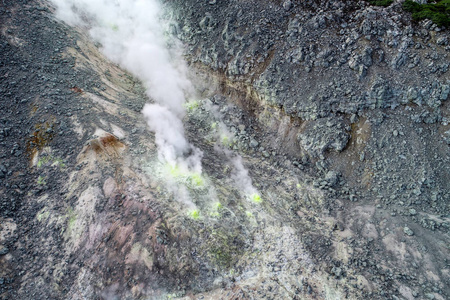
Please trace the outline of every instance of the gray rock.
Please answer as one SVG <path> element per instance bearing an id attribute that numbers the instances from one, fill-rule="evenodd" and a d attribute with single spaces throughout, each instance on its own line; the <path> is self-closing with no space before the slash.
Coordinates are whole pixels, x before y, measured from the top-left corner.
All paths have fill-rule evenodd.
<path id="1" fill-rule="evenodd" d="M 392 59 L 391 66 L 394 69 L 398 69 L 405 64 L 408 58 L 408 56 L 404 53 L 406 52 L 400 52 Z"/>
<path id="2" fill-rule="evenodd" d="M 437 44 L 440 45 L 444 45 L 444 46 L 448 45 L 448 38 L 444 36 L 445 37 L 439 37 L 436 41 Z"/>
<path id="3" fill-rule="evenodd" d="M 283 3 L 283 8 L 287 11 L 289 11 L 291 9 L 292 3 L 290 0 L 285 0 Z"/>
<path id="4" fill-rule="evenodd" d="M 447 100 L 450 92 L 450 85 L 447 85 L 445 84 L 441 86 L 441 89 L 440 100 L 443 101 Z"/>
<path id="5" fill-rule="evenodd" d="M 5 166 L 1 164 L 0 165 L 0 178 L 4 178 L 7 173 L 7 170 Z"/>
<path id="6" fill-rule="evenodd" d="M 378 76 L 374 82 L 368 95 L 367 100 L 367 107 L 372 109 L 377 108 L 386 108 L 392 105 L 394 96 L 393 90 L 390 86 L 388 81 Z"/>
<path id="7" fill-rule="evenodd" d="M 338 174 L 334 171 L 330 171 L 326 174 L 325 179 L 329 186 L 333 187 L 338 181 Z"/>
<path id="8" fill-rule="evenodd" d="M 450 145 L 450 130 L 448 131 L 447 131 L 443 134 L 443 138 L 445 142 L 449 145 Z"/>
<path id="9" fill-rule="evenodd" d="M 414 233 L 410 228 L 405 226 L 403 229 L 403 231 L 406 235 L 411 236 L 415 235 L 414 234 Z"/>
<path id="10" fill-rule="evenodd" d="M 5 247 L 4 247 L 0 249 L 0 255 L 5 255 L 9 253 L 9 249 Z"/>
<path id="11" fill-rule="evenodd" d="M 324 118 L 310 122 L 302 133 L 298 137 L 298 141 L 303 148 L 314 157 L 319 157 L 324 154 L 325 151 L 332 150 L 339 152 L 345 148 L 350 138 L 347 127 L 342 120 L 338 120 L 330 118 Z"/>
<path id="12" fill-rule="evenodd" d="M 340 278 L 342 275 L 342 269 L 338 267 L 333 267 L 331 271 L 331 273 L 335 275 L 336 278 Z"/>
<path id="13" fill-rule="evenodd" d="M 260 142 L 255 141 L 257 140 L 251 139 L 250 143 L 250 147 L 254 148 L 258 147 L 259 143 Z"/>
<path id="14" fill-rule="evenodd" d="M 425 294 L 426 298 L 431 300 L 435 299 L 435 295 L 432 293 L 427 293 Z"/>

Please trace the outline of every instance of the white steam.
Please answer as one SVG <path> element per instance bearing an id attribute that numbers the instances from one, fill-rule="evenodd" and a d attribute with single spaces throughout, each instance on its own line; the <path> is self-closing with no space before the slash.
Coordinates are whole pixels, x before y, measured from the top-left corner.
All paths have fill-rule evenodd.
<path id="1" fill-rule="evenodd" d="M 142 81 L 147 90 L 147 95 L 155 100 L 156 104 L 146 104 L 143 110 L 144 115 L 150 128 L 155 134 L 160 159 L 173 166 L 177 166 L 190 171 L 201 172 L 201 151 L 190 144 L 185 137 L 182 121 L 185 111 L 183 104 L 186 98 L 193 94 L 194 89 L 188 78 L 186 65 L 181 57 L 181 48 L 179 42 L 164 34 L 164 22 L 160 19 L 161 8 L 157 0 L 50 0 L 57 6 L 57 16 L 70 25 L 86 27 L 94 39 L 101 44 L 103 53 L 110 59 L 132 73 Z"/>
<path id="2" fill-rule="evenodd" d="M 238 187 L 248 196 L 250 196 L 258 193 L 257 189 L 253 185 L 251 177 L 249 175 L 248 171 L 245 167 L 242 162 L 242 158 L 240 155 L 234 154 L 230 151 L 225 149 L 224 151 L 227 156 L 233 164 L 234 168 L 232 172 L 232 177 Z"/>
<path id="3" fill-rule="evenodd" d="M 218 106 L 211 103 L 211 101 L 207 101 L 204 105 L 205 109 L 211 113 L 218 122 L 216 126 L 217 132 L 215 133 L 217 142 L 214 148 L 216 152 L 225 154 L 231 164 L 232 164 L 233 168 L 231 173 L 231 177 L 239 189 L 244 192 L 245 195 L 250 198 L 254 195 L 259 195 L 258 190 L 254 186 L 251 178 L 248 171 L 244 166 L 242 157 L 238 154 L 232 151 L 228 148 L 229 144 L 227 143 L 232 143 L 234 139 L 234 134 L 232 134 L 222 120 L 223 119 Z"/>

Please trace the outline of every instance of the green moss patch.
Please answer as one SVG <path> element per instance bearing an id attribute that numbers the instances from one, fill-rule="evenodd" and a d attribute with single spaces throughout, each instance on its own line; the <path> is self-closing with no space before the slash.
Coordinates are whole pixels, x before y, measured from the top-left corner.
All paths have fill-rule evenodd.
<path id="1" fill-rule="evenodd" d="M 425 19 L 429 19 L 430 20 L 437 25 L 441 27 L 450 27 L 450 0 L 435 1 L 435 2 L 424 4 L 420 4 L 411 0 L 406 0 L 403 4 L 403 8 L 407 11 L 412 13 L 412 18 L 417 21 Z"/>
<path id="2" fill-rule="evenodd" d="M 46 181 L 45 176 L 39 176 L 37 180 L 37 184 L 40 185 L 46 185 Z"/>
<path id="3" fill-rule="evenodd" d="M 41 168 L 49 165 L 58 167 L 63 168 L 65 167 L 64 161 L 60 158 L 59 157 L 55 157 L 48 155 L 44 155 L 40 157 L 37 163 L 37 168 Z"/>
<path id="4" fill-rule="evenodd" d="M 37 220 L 40 222 L 46 221 L 48 218 L 50 214 L 45 208 L 41 210 L 36 216 Z"/>
<path id="5" fill-rule="evenodd" d="M 243 241 L 236 235 L 234 235 L 232 230 L 226 232 L 223 228 L 221 229 L 211 229 L 209 232 L 208 247 L 208 251 L 210 259 L 221 268 L 229 269 L 234 265 L 241 255 L 244 247 Z"/>
<path id="6" fill-rule="evenodd" d="M 77 215 L 72 208 L 68 208 L 66 216 L 67 220 L 67 232 L 69 232 L 74 228 L 76 220 L 77 220 Z"/>
<path id="7" fill-rule="evenodd" d="M 389 6 L 393 3 L 393 0 L 369 0 L 368 2 L 373 5 L 378 6 L 388 7 Z"/>

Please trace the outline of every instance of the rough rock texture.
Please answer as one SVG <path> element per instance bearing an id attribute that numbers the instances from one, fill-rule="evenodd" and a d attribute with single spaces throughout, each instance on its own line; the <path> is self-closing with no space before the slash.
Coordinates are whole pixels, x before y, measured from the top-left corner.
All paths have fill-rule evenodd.
<path id="1" fill-rule="evenodd" d="M 186 54 L 196 75 L 200 99 L 190 108 L 184 121 L 188 139 L 203 151 L 203 183 L 197 184 L 188 175 L 171 176 L 158 161 L 155 142 L 140 112 L 146 100 L 142 85 L 129 74 L 107 60 L 81 29 L 72 29 L 54 20 L 48 3 L 31 0 L 5 0 L 0 3 L 0 232 L 0 299 L 442 299 L 450 297 L 449 266 L 450 221 L 449 116 L 448 33 L 427 22 L 413 24 L 397 2 L 385 9 L 354 1 L 167 1 L 167 16 L 174 19 L 171 31 L 186 43 Z M 239 152 L 263 200 L 260 204 L 251 202 L 232 180 L 233 162 Z M 199 207 L 200 217 L 194 219 L 170 189 L 170 183 L 184 186 Z"/>
<path id="2" fill-rule="evenodd" d="M 370 218 L 379 233 L 369 238 L 381 241 L 380 249 L 393 253 L 402 252 L 414 256 L 412 249 L 418 247 L 434 257 L 430 260 L 438 266 L 440 276 L 445 281 L 447 260 L 442 255 L 448 251 L 441 242 L 433 243 L 428 240 L 429 231 L 440 231 L 433 238 L 442 241 L 448 239 L 450 186 L 449 151 L 448 145 L 450 76 L 448 72 L 450 47 L 447 42 L 450 33 L 428 21 L 412 23 L 409 15 L 402 10 L 400 0 L 387 8 L 372 6 L 363 1 L 168 1 L 175 10 L 173 31 L 186 43 L 189 60 L 205 72 L 215 74 L 219 90 L 229 99 L 252 113 L 258 121 L 259 130 L 266 132 L 259 144 L 261 154 L 275 152 L 287 154 L 298 167 L 321 179 L 314 180 L 315 186 L 327 189 L 335 184 L 328 174 L 338 174 L 343 187 L 337 190 L 347 200 L 387 212 L 387 219 L 399 225 L 413 223 L 404 233 L 412 237 L 413 227 L 421 230 L 423 237 L 417 237 L 418 244 L 407 246 L 401 240 L 389 241 L 391 234 L 384 230 L 375 212 Z M 399 256 L 385 260 L 393 267 L 405 270 L 406 265 L 415 266 L 409 257 Z M 354 228 L 364 237 L 364 225 L 360 223 Z M 347 218 L 352 214 L 347 207 L 343 223 L 353 223 Z M 391 247 L 396 242 L 406 251 Z M 389 297 L 380 290 L 378 297 Z M 429 221 L 439 227 L 429 226 Z"/>
<path id="3" fill-rule="evenodd" d="M 408 15 L 402 12 L 400 2 L 387 8 L 375 7 L 363 1 L 292 1 L 288 6 L 276 1 L 218 1 L 213 4 L 206 1 L 169 1 L 178 12 L 175 16 L 178 26 L 174 26 L 173 31 L 188 44 L 192 61 L 201 63 L 226 75 L 230 80 L 242 82 L 257 93 L 261 101 L 280 108 L 290 115 L 297 116 L 305 120 L 313 120 L 337 114 L 352 114 L 375 108 L 394 108 L 400 105 L 418 105 L 436 114 L 436 119 L 431 123 L 440 122 L 443 116 L 438 110 L 448 98 L 450 89 L 448 71 L 450 46 L 441 41 L 447 40 L 448 33 L 427 22 L 412 26 Z"/>
<path id="4" fill-rule="evenodd" d="M 270 145 L 290 154 L 306 152 L 310 157 L 323 159 L 325 151 L 341 151 L 348 148 L 355 158 L 351 163 L 352 174 L 359 173 L 358 169 L 374 169 L 374 178 L 396 176 L 385 184 L 399 186 L 388 191 L 410 198 L 409 192 L 401 193 L 402 189 L 417 191 L 413 197 L 420 196 L 423 209 L 443 214 L 448 214 L 449 164 L 447 131 L 449 127 L 448 101 L 450 89 L 449 60 L 448 31 L 438 28 L 429 21 L 411 25 L 410 16 L 401 9 L 401 0 L 386 8 L 372 6 L 363 1 L 223 1 L 217 2 L 197 1 L 167 1 L 174 7 L 176 24 L 172 30 L 187 44 L 190 61 L 215 73 L 225 93 L 238 90 L 244 101 L 234 96 L 236 102 L 247 102 L 259 117 L 261 126 L 277 134 L 271 136 L 278 141 Z M 278 127 L 299 127 L 296 138 L 300 146 L 297 150 L 294 142 L 290 142 L 288 147 L 281 141 Z M 290 125 L 271 120 L 266 113 L 272 106 L 291 118 Z M 349 166 L 343 166 L 341 156 L 330 154 L 339 161 L 330 161 L 331 165 L 339 164 L 341 172 L 349 173 Z M 375 196 L 385 198 L 375 187 Z"/>

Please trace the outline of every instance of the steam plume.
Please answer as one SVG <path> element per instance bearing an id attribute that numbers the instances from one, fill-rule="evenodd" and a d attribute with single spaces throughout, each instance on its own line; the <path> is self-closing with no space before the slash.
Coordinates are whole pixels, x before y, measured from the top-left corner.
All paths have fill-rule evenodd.
<path id="1" fill-rule="evenodd" d="M 231 176 L 235 183 L 238 188 L 243 191 L 245 195 L 250 198 L 255 197 L 260 197 L 258 190 L 254 186 L 251 178 L 248 171 L 244 166 L 242 157 L 238 154 L 227 148 L 228 145 L 218 142 L 214 148 L 216 152 L 225 154 L 228 159 L 228 161 L 232 164 L 233 168 Z M 230 141 L 230 142 L 234 139 L 234 135 L 229 131 L 227 127 L 222 120 L 223 118 L 219 110 L 218 106 L 212 104 L 212 102 L 206 102 L 204 106 L 206 110 L 210 112 L 218 122 L 216 136 L 216 140 L 221 141 L 226 136 L 226 141 Z"/>
<path id="2" fill-rule="evenodd" d="M 148 96 L 155 100 L 156 104 L 146 104 L 143 113 L 151 130 L 155 133 L 160 158 L 173 166 L 177 165 L 184 169 L 201 173 L 201 151 L 190 144 L 185 137 L 182 119 L 185 113 L 183 104 L 186 98 L 193 94 L 194 89 L 187 75 L 187 68 L 181 57 L 181 47 L 179 42 L 164 34 L 164 23 L 160 17 L 162 9 L 157 0 L 50 0 L 57 6 L 57 16 L 70 25 L 86 27 L 95 41 L 101 43 L 103 53 L 111 60 L 117 63 L 138 77 L 146 87 Z"/>

